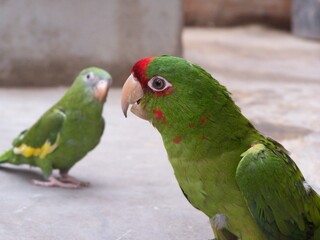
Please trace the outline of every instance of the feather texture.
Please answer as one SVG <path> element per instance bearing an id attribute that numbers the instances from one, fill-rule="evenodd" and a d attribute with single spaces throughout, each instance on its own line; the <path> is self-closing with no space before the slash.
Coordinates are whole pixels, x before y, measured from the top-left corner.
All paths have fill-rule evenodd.
<path id="1" fill-rule="evenodd" d="M 194 207 L 202 211 L 211 219 L 216 219 L 216 216 L 223 216 L 223 224 L 219 221 L 212 221 L 212 227 L 218 239 L 225 239 L 229 240 L 238 238 L 243 240 L 286 239 L 312 239 L 319 235 L 320 222 L 319 207 L 319 196 L 308 185 L 307 190 L 303 176 L 286 151 L 279 143 L 260 134 L 235 104 L 226 88 L 202 68 L 183 59 L 170 56 L 160 56 L 138 61 L 133 68 L 133 74 L 140 83 L 145 95 L 139 100 L 139 107 L 144 110 L 153 126 L 157 128 L 161 135 L 177 180 L 185 196 Z M 156 76 L 170 83 L 170 92 L 161 95 L 161 89 L 155 90 L 149 87 Z"/>

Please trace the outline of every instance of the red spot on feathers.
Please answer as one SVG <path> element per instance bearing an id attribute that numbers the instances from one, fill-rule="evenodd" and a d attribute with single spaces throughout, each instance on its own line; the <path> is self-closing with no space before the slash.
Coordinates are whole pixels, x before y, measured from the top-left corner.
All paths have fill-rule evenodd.
<path id="1" fill-rule="evenodd" d="M 181 142 L 181 138 L 179 137 L 175 137 L 174 139 L 173 137 L 173 141 L 175 144 L 179 144 Z"/>
<path id="2" fill-rule="evenodd" d="M 160 120 L 164 117 L 162 111 L 159 109 L 154 109 L 153 112 L 156 118 L 156 120 Z"/>
<path id="3" fill-rule="evenodd" d="M 195 124 L 193 123 L 189 123 L 189 128 L 194 128 L 195 126 Z"/>
<path id="4" fill-rule="evenodd" d="M 166 124 L 166 118 L 163 114 L 163 112 L 159 109 L 154 109 L 153 112 L 155 116 L 155 119 L 158 121 L 162 121 L 162 124 Z"/>
<path id="5" fill-rule="evenodd" d="M 201 125 L 204 125 L 207 121 L 208 120 L 204 117 L 202 117 L 201 120 Z"/>

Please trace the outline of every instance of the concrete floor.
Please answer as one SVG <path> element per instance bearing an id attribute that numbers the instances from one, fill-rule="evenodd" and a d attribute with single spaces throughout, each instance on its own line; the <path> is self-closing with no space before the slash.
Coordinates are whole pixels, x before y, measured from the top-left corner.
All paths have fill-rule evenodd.
<path id="1" fill-rule="evenodd" d="M 120 89 L 111 89 L 104 114 L 107 124 L 106 130 L 100 145 L 71 170 L 71 174 L 92 184 L 89 188 L 74 190 L 35 187 L 30 183 L 33 178 L 41 178 L 39 170 L 26 167 L 17 168 L 6 165 L 0 168 L 0 177 L 2 181 L 0 185 L 0 237 L 7 240 L 28 239 L 78 239 L 142 240 L 146 239 L 161 240 L 188 240 L 212 238 L 210 226 L 206 217 L 187 202 L 177 184 L 165 153 L 160 136 L 151 125 L 130 114 L 128 119 L 123 118 L 120 106 Z M 240 28 L 211 30 L 207 29 L 186 29 L 184 35 L 185 57 L 205 67 L 230 90 L 245 115 L 254 122 L 261 131 L 278 140 L 288 149 L 311 185 L 319 190 L 320 186 L 319 172 L 320 168 L 320 80 L 320 43 L 295 38 L 285 33 L 254 26 Z M 0 107 L 2 115 L 0 122 L 0 153 L 10 147 L 11 140 L 22 130 L 28 127 L 50 106 L 64 94 L 66 88 L 51 88 L 49 89 L 0 89 Z"/>

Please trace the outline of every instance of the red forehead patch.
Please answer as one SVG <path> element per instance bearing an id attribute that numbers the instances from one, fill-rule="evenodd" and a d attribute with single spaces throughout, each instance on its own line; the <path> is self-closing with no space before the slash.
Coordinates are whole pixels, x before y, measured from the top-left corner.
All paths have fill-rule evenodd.
<path id="1" fill-rule="evenodd" d="M 149 64 L 154 58 L 153 56 L 151 57 L 150 57 L 142 59 L 135 63 L 135 64 L 131 70 L 131 72 L 135 77 L 142 85 L 146 85 L 148 80 L 150 80 L 150 79 L 146 77 L 146 70 Z"/>

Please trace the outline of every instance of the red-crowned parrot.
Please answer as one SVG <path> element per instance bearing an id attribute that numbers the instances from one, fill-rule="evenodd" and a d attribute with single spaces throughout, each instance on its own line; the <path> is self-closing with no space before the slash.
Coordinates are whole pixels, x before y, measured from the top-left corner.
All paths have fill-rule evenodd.
<path id="1" fill-rule="evenodd" d="M 161 135 L 177 180 L 184 194 L 191 204 L 209 217 L 215 236 L 221 240 L 241 239 L 246 240 L 285 240 L 320 239 L 320 200 L 319 196 L 306 181 L 297 166 L 290 157 L 285 149 L 277 142 L 262 135 L 240 111 L 231 98 L 227 89 L 200 67 L 183 59 L 171 56 L 148 57 L 139 61 L 133 66 L 131 74 L 124 85 L 122 95 L 122 109 L 126 116 L 129 105 L 133 105 L 131 109 L 134 114 L 151 122 Z"/>

